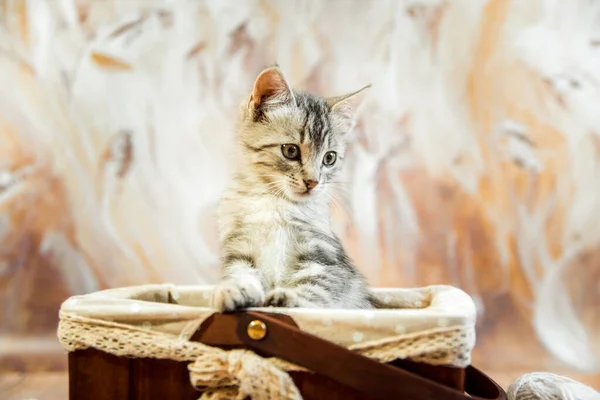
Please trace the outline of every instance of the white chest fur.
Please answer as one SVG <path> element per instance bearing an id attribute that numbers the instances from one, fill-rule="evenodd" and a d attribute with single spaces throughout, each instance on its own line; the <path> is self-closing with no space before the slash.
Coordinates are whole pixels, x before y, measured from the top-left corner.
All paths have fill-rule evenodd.
<path id="1" fill-rule="evenodd" d="M 268 198 L 260 198 L 258 199 L 246 199 L 244 204 L 245 214 L 243 218 L 244 230 L 249 233 L 250 243 L 257 267 L 265 283 L 269 286 L 278 284 L 283 279 L 295 252 L 293 246 L 295 242 L 292 229 L 286 217 L 285 205 L 276 199 Z"/>

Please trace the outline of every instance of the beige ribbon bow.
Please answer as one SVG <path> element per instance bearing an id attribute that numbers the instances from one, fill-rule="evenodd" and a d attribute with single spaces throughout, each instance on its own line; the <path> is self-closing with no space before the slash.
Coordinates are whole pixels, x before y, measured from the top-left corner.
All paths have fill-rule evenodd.
<path id="1" fill-rule="evenodd" d="M 190 379 L 193 386 L 200 389 L 207 388 L 200 400 L 241 400 L 249 397 L 255 400 L 272 400 L 276 399 L 301 400 L 301 396 L 290 376 L 267 360 L 248 350 L 232 350 L 206 353 L 196 359 L 194 363 L 189 365 Z"/>

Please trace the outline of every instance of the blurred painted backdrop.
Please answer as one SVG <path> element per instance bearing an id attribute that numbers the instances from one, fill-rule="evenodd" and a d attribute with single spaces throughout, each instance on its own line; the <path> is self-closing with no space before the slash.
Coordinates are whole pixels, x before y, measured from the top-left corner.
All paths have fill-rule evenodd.
<path id="1" fill-rule="evenodd" d="M 346 168 L 346 186 L 335 209 L 336 227 L 358 264 L 375 286 L 410 286 L 445 283 L 461 287 L 473 296 L 480 310 L 476 362 L 482 367 L 594 372 L 600 370 L 600 1 L 514 0 L 327 1 L 2 0 L 0 6 L 0 364 L 29 369 L 32 358 L 37 368 L 64 368 L 54 336 L 59 304 L 68 296 L 109 287 L 155 282 L 192 283 L 215 282 L 219 271 L 214 212 L 216 201 L 230 177 L 234 118 L 262 67 L 277 62 L 295 87 L 333 96 L 374 83 L 360 113 Z"/>

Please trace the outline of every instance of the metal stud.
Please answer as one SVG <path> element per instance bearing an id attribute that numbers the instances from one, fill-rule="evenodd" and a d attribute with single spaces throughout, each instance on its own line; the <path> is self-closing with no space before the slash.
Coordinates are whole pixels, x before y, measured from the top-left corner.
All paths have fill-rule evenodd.
<path id="1" fill-rule="evenodd" d="M 247 328 L 247 333 L 250 338 L 254 340 L 260 340 L 264 338 L 266 336 L 267 332 L 267 327 L 265 323 L 259 320 L 254 320 L 249 323 L 249 324 Z"/>

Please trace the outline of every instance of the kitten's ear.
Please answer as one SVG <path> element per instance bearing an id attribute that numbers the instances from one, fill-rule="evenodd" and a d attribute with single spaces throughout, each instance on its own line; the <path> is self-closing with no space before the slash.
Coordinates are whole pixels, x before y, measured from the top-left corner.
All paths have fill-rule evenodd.
<path id="1" fill-rule="evenodd" d="M 331 111 L 340 115 L 347 119 L 352 120 L 354 117 L 357 109 L 363 100 L 367 91 L 372 85 L 368 85 L 357 91 L 347 94 L 330 98 L 327 99 L 327 105 Z"/>
<path id="2" fill-rule="evenodd" d="M 283 74 L 278 67 L 271 67 L 262 71 L 257 78 L 248 105 L 255 118 L 258 119 L 266 107 L 271 107 L 284 104 L 290 102 L 295 102 L 294 96 Z"/>

